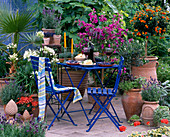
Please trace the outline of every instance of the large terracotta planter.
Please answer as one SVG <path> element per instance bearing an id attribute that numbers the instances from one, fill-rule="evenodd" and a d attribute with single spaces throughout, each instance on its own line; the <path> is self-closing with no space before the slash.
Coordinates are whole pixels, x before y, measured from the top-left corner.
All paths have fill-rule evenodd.
<path id="1" fill-rule="evenodd" d="M 159 63 L 158 63 L 157 59 L 158 59 L 157 57 L 149 56 L 145 58 L 145 60 L 149 60 L 150 61 L 142 66 L 137 67 L 133 66 L 132 67 L 132 72 L 131 72 L 133 76 L 140 77 L 144 77 L 149 80 L 150 78 L 151 77 L 155 79 L 157 79 L 157 76 L 156 69 Z"/>
<path id="2" fill-rule="evenodd" d="M 42 28 L 42 31 L 45 33 L 53 33 L 54 34 L 55 33 L 55 29 L 48 29 Z M 49 36 L 50 40 L 49 44 L 54 44 L 54 40 L 52 35 L 50 38 Z"/>
<path id="3" fill-rule="evenodd" d="M 132 89 L 126 92 L 122 95 L 122 100 L 121 98 L 123 107 L 126 117 L 126 118 L 128 121 L 130 117 L 136 114 L 137 116 L 138 114 L 139 118 L 142 110 L 143 101 L 140 93 L 141 89 Z"/>
<path id="4" fill-rule="evenodd" d="M 77 87 L 79 83 L 85 72 L 86 71 L 80 70 L 76 70 L 78 71 L 68 69 L 69 73 L 70 76 L 72 80 L 75 87 Z M 59 84 L 64 85 L 62 86 L 72 87 L 72 85 L 66 71 L 63 69 L 62 72 L 62 84 L 61 81 L 61 71 L 60 69 L 59 78 Z M 79 88 L 80 92 L 83 98 L 85 90 L 87 86 L 88 79 L 88 75 L 86 75 L 84 79 Z M 68 94 L 69 93 L 63 93 L 62 95 L 64 99 L 65 99 Z M 69 98 L 68 100 L 70 100 L 73 94 L 73 91 Z"/>
<path id="5" fill-rule="evenodd" d="M 155 126 L 153 119 L 154 110 L 159 106 L 159 102 L 157 101 L 158 102 L 154 102 L 144 101 L 144 104 L 142 108 L 142 119 L 144 124 L 147 125 L 146 123 L 149 121 L 150 122 L 150 126 Z"/>

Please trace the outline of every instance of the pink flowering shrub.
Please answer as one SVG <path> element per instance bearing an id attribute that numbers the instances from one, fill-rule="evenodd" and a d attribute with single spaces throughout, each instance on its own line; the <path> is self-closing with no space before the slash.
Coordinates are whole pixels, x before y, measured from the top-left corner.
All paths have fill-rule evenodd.
<path id="1" fill-rule="evenodd" d="M 113 16 L 112 20 L 105 17 L 105 15 L 100 15 L 99 17 L 96 13 L 95 9 L 93 9 L 93 10 L 90 14 L 89 12 L 90 21 L 89 23 L 83 22 L 85 21 L 78 20 L 78 24 L 80 27 L 84 32 L 77 33 L 80 39 L 80 42 L 76 46 L 81 52 L 84 47 L 88 47 L 89 37 L 91 37 L 91 41 L 94 45 L 96 51 L 100 51 L 100 53 L 104 53 L 104 48 L 107 47 L 114 48 L 113 53 L 116 53 L 116 48 L 122 45 L 125 41 L 128 31 L 128 29 L 126 29 L 126 30 L 122 28 L 123 22 L 121 22 L 121 21 L 123 17 L 118 13 L 117 15 L 113 15 Z"/>

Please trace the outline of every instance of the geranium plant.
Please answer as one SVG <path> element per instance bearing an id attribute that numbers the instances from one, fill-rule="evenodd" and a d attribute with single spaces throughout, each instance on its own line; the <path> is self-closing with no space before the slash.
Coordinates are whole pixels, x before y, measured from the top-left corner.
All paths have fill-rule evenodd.
<path id="1" fill-rule="evenodd" d="M 36 106 L 37 108 L 38 102 L 37 101 L 33 101 L 35 100 L 31 97 L 34 97 L 32 95 L 30 96 L 25 96 L 27 97 L 22 96 L 21 98 L 18 98 L 18 102 L 16 103 L 18 107 L 18 113 L 23 114 L 24 111 L 26 110 L 30 112 L 34 111 L 35 109 Z"/>
<path id="2" fill-rule="evenodd" d="M 133 36 L 134 35 L 139 36 L 143 38 L 146 38 L 148 42 L 148 38 L 152 36 L 159 36 L 161 40 L 163 38 L 164 38 L 163 34 L 164 35 L 167 29 L 168 23 L 169 18 L 167 14 L 169 13 L 163 10 L 160 6 L 156 7 L 155 6 L 151 7 L 149 5 L 145 4 L 145 9 L 140 11 L 137 11 L 132 20 L 130 20 L 130 22 L 134 28 Z M 146 42 L 145 49 L 145 56 L 147 56 L 147 44 Z"/>
<path id="3" fill-rule="evenodd" d="M 113 48 L 113 53 L 116 53 L 116 48 L 123 44 L 125 41 L 128 31 L 128 29 L 123 29 L 122 15 L 118 14 L 114 15 L 113 16 L 112 20 L 105 17 L 104 13 L 101 14 L 103 15 L 98 16 L 96 13 L 95 9 L 94 8 L 92 12 L 88 14 L 90 18 L 90 21 L 88 22 L 78 20 L 78 24 L 81 30 L 81 31 L 78 35 L 80 39 L 80 43 L 75 46 L 81 51 L 82 51 L 84 47 L 88 47 L 89 43 L 90 42 L 94 44 L 94 47 L 96 51 L 99 51 L 104 54 L 105 47 L 109 48 Z M 91 40 L 89 38 L 90 36 Z"/>

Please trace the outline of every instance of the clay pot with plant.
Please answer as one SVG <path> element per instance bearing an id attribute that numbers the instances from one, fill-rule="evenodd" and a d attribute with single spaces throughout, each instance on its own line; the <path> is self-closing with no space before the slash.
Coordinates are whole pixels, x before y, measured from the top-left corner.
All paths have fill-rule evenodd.
<path id="1" fill-rule="evenodd" d="M 145 9 L 140 11 L 137 11 L 132 20 L 130 20 L 130 22 L 134 28 L 134 30 L 133 35 L 138 37 L 144 38 L 145 42 L 145 60 L 148 60 L 148 64 L 147 62 L 145 65 L 138 67 L 133 66 L 132 69 L 132 73 L 133 75 L 139 77 L 139 76 L 146 77 L 149 81 L 150 77 L 157 79 L 156 68 L 157 65 L 158 67 L 157 57 L 149 56 L 148 58 L 147 53 L 147 48 L 148 40 L 152 38 L 152 37 L 156 37 L 160 39 L 164 39 L 165 37 L 163 36 L 165 33 L 167 29 L 169 17 L 165 14 L 169 14 L 165 11 L 162 11 L 164 10 L 160 7 L 154 7 L 156 6 L 150 7 L 149 5 L 145 4 L 144 3 Z"/>
<path id="2" fill-rule="evenodd" d="M 61 24 L 57 24 L 57 26 L 55 30 L 55 34 L 53 36 L 54 41 L 55 45 L 60 45 L 61 37 Z"/>
<path id="3" fill-rule="evenodd" d="M 146 82 L 142 87 L 143 87 L 141 95 L 142 95 L 142 98 L 144 102 L 144 104 L 142 108 L 142 118 L 145 125 L 147 125 L 148 120 L 150 122 L 150 126 L 155 126 L 155 124 L 153 120 L 154 112 L 155 109 L 159 107 L 159 100 L 161 96 L 165 96 L 167 93 L 167 91 L 159 84 L 161 83 L 158 83 L 156 79 L 152 79 L 152 78 Z"/>
<path id="4" fill-rule="evenodd" d="M 123 90 L 124 92 L 124 93 L 121 98 L 123 107 L 126 117 L 127 120 L 134 115 L 136 115 L 140 117 L 140 116 L 142 109 L 143 101 L 141 95 L 141 90 L 143 79 L 141 78 L 136 78 L 131 75 L 126 75 L 128 76 L 124 76 L 122 80 L 119 84 L 119 89 Z"/>

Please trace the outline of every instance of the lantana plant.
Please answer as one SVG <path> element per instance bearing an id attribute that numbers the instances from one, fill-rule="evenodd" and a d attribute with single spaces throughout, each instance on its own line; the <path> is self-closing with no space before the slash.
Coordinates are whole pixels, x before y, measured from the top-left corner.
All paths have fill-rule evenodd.
<path id="1" fill-rule="evenodd" d="M 168 11 L 163 11 L 163 10 L 160 6 L 156 7 L 155 6 L 151 7 L 149 5 L 145 4 L 144 3 L 145 9 L 140 11 L 137 11 L 132 20 L 130 20 L 130 22 L 134 28 L 133 36 L 134 35 L 135 37 L 135 35 L 146 39 L 148 42 L 148 38 L 152 36 L 159 36 L 160 39 L 166 38 L 162 35 L 164 35 L 167 29 L 169 17 L 168 16 Z M 147 56 L 147 45 L 146 43 L 145 50 L 145 56 Z"/>
<path id="2" fill-rule="evenodd" d="M 78 35 L 80 39 L 80 43 L 75 46 L 81 51 L 82 51 L 84 47 L 88 47 L 89 41 L 91 41 L 94 45 L 94 47 L 96 51 L 100 51 L 100 53 L 104 53 L 105 47 L 112 48 L 113 48 L 113 53 L 116 53 L 116 48 L 120 46 L 124 43 L 127 38 L 128 29 L 123 29 L 123 21 L 122 23 L 123 16 L 120 14 L 113 15 L 113 18 L 111 19 L 106 18 L 103 12 L 102 15 L 98 16 L 94 8 L 93 10 L 90 14 L 89 12 L 90 21 L 88 22 L 78 20 L 78 24 L 81 30 L 81 31 Z M 88 39 L 91 38 L 91 40 Z"/>

